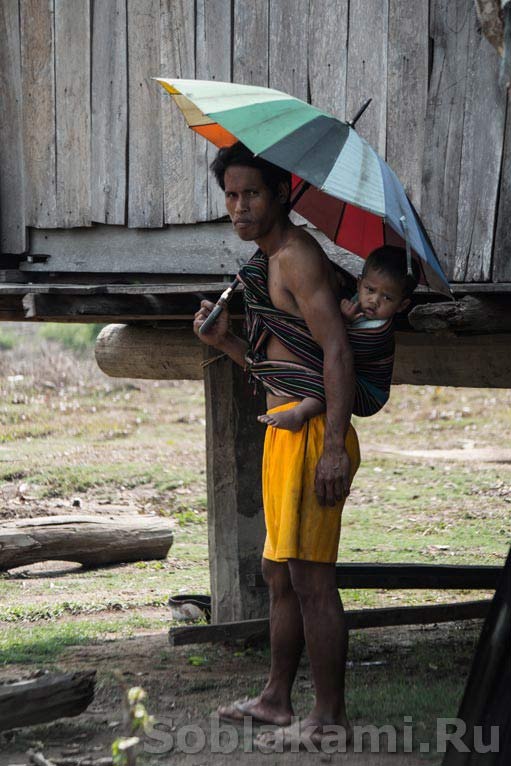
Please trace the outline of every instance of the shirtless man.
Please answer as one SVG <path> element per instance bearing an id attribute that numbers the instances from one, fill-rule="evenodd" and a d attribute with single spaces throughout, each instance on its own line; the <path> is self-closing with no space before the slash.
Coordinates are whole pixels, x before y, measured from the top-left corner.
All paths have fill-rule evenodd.
<path id="1" fill-rule="evenodd" d="M 282 494 L 278 482 L 294 468 L 289 460 L 288 444 L 265 447 L 266 474 L 263 466 L 263 494 L 267 535 L 261 570 L 270 592 L 271 667 L 268 682 L 258 697 L 219 708 L 220 718 L 242 722 L 245 715 L 257 722 L 279 725 L 285 743 L 292 744 L 297 737 L 296 725 L 289 727 L 293 713 L 290 694 L 305 642 L 310 661 L 316 697 L 315 704 L 298 731 L 314 732 L 313 739 L 321 738 L 323 727 L 335 725 L 349 728 L 345 710 L 344 683 L 348 637 L 344 614 L 334 576 L 342 508 L 359 461 L 358 442 L 350 422 L 354 392 L 354 376 L 352 354 L 339 308 L 337 280 L 330 262 L 313 237 L 291 223 L 288 216 L 290 188 L 289 175 L 253 155 L 240 143 L 229 149 L 222 149 L 212 167 L 225 193 L 226 206 L 234 228 L 242 240 L 255 242 L 266 261 L 269 301 L 297 323 L 302 317 L 312 339 L 322 349 L 326 413 L 308 422 L 316 425 L 306 436 L 268 426 L 267 436 L 289 439 L 305 438 L 313 460 L 309 487 L 299 488 L 299 519 L 308 518 L 309 536 L 300 529 L 292 531 L 294 549 L 284 540 L 284 551 L 270 531 L 279 536 L 279 524 L 286 526 L 288 522 L 268 514 L 287 514 L 287 507 L 277 508 Z M 199 328 L 213 308 L 213 303 L 203 300 L 194 320 L 194 330 L 201 340 L 227 354 L 235 362 L 246 369 L 247 342 L 229 331 L 227 310 L 207 333 L 199 336 Z M 265 356 L 270 360 L 301 361 L 272 334 L 265 339 Z M 301 398 L 267 393 L 268 409 L 291 406 Z M 317 532 L 320 538 L 308 545 Z M 303 466 L 296 470 L 302 477 Z"/>

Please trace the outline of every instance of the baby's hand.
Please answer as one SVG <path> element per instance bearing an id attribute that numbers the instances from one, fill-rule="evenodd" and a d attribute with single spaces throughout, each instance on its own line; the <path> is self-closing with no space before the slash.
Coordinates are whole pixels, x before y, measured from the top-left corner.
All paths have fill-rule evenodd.
<path id="1" fill-rule="evenodd" d="M 363 316 L 363 312 L 361 312 L 359 303 L 354 303 L 347 299 L 342 299 L 340 306 L 342 315 L 345 320 L 351 323 L 362 316 Z"/>

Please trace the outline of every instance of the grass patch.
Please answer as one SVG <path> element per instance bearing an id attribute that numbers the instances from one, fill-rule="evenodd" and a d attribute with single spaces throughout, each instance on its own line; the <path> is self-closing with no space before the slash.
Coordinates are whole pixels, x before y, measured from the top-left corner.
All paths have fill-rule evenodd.
<path id="1" fill-rule="evenodd" d="M 104 325 L 100 324 L 86 324 L 74 323 L 70 324 L 62 323 L 45 323 L 39 329 L 39 333 L 40 337 L 57 342 L 63 347 L 72 351 L 82 353 L 93 347 L 97 337 Z"/>

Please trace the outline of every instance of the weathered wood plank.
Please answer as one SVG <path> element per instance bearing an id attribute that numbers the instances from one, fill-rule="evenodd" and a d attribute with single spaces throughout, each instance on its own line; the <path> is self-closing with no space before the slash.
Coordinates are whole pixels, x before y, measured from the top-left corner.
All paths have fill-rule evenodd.
<path id="1" fill-rule="evenodd" d="M 348 630 L 363 629 L 374 627 L 388 627 L 400 625 L 426 624 L 483 618 L 488 614 L 492 602 L 488 600 L 435 605 L 365 609 L 344 611 Z M 169 643 L 174 646 L 202 643 L 218 643 L 242 640 L 248 643 L 267 641 L 269 637 L 269 619 L 254 619 L 215 625 L 200 625 L 171 628 L 169 632 Z"/>
<path id="2" fill-rule="evenodd" d="M 164 219 L 167 224 L 182 223 L 187 224 L 196 222 L 195 209 L 195 153 L 196 135 L 187 125 L 180 111 L 168 94 L 161 92 L 163 185 L 164 195 Z M 194 79 L 195 75 L 195 12 L 194 3 L 187 0 L 161 0 L 161 65 L 159 73 L 163 76 Z"/>
<path id="3" fill-rule="evenodd" d="M 55 720 L 59 718 L 76 716 L 83 712 L 93 700 L 94 694 L 96 670 L 68 674 L 44 674 L 40 677 L 28 679 L 0 686 L 0 730 L 5 730 L 32 725 Z"/>
<path id="4" fill-rule="evenodd" d="M 97 222 L 124 225 L 126 214 L 126 196 L 127 176 L 126 159 L 127 137 L 127 51 L 126 28 L 126 0 L 93 0 L 92 23 L 92 72 L 91 95 L 92 164 L 91 171 L 91 218 Z"/>
<path id="5" fill-rule="evenodd" d="M 253 0 L 248 3 L 244 0 L 234 0 L 233 19 L 233 82 L 268 86 L 269 78 L 268 41 L 269 7 L 269 0 Z"/>
<path id="6" fill-rule="evenodd" d="M 171 226 L 164 230 L 132 230 L 125 228 L 99 225 L 91 229 L 81 229 L 72 231 L 32 230 L 30 240 L 30 254 L 34 256 L 49 256 L 45 263 L 21 263 L 20 270 L 27 273 L 55 271 L 59 272 L 132 273 L 219 275 L 235 275 L 241 266 L 255 251 L 256 247 L 253 242 L 242 242 L 233 230 L 230 223 L 212 223 L 193 226 Z M 317 238 L 330 258 L 340 265 L 356 273 L 360 266 L 360 260 L 337 247 L 320 232 L 314 231 L 313 235 Z"/>
<path id="7" fill-rule="evenodd" d="M 264 432 L 257 420 L 257 415 L 265 410 L 265 396 L 260 390 L 256 396 L 245 372 L 226 357 L 206 366 L 204 372 L 206 399 L 206 445 L 208 488 L 208 522 L 210 573 L 212 601 L 212 621 L 216 623 L 260 617 L 268 613 L 267 591 L 249 588 L 248 575 L 259 567 L 265 535 L 262 506 L 260 470 Z M 218 356 L 218 352 L 213 349 L 205 351 L 207 359 Z"/>
<path id="8" fill-rule="evenodd" d="M 36 321 L 89 322 L 104 323 L 112 321 L 163 321 L 187 318 L 191 320 L 200 303 L 199 297 L 193 298 L 185 294 L 180 296 L 152 295 L 55 295 L 27 293 L 22 301 L 26 319 Z"/>
<path id="9" fill-rule="evenodd" d="M 348 0 L 311 0 L 309 19 L 308 52 L 308 74 L 311 104 L 345 120 L 348 34 Z"/>
<path id="10" fill-rule="evenodd" d="M 307 101 L 308 95 L 307 61 L 308 57 L 308 30 L 309 4 L 308 0 L 270 0 L 269 11 L 269 81 L 270 87 L 280 90 Z"/>
<path id="11" fill-rule="evenodd" d="M 53 0 L 42 4 L 39 0 L 25 0 L 20 6 L 23 109 L 23 145 L 25 169 L 25 199 L 26 225 L 31 226 L 51 228 L 57 226 L 56 211 L 55 101 L 54 55 L 54 21 Z"/>
<path id="12" fill-rule="evenodd" d="M 231 0 L 196 0 L 196 75 L 198 79 L 209 79 L 227 82 L 231 81 Z M 209 166 L 215 157 L 217 149 L 207 141 L 197 138 L 197 162 L 195 194 L 197 220 L 214 220 L 226 215 L 224 195 L 209 170 Z"/>
<path id="13" fill-rule="evenodd" d="M 57 0 L 55 4 L 55 30 L 56 168 L 57 218 L 58 225 L 65 227 L 85 226 L 91 224 L 90 193 L 90 174 L 91 170 L 90 155 L 91 145 L 90 122 L 90 0 Z"/>
<path id="14" fill-rule="evenodd" d="M 23 253 L 26 248 L 22 130 L 21 76 L 20 43 L 20 24 L 18 0 L 5 0 L 0 7 L 0 92 L 0 253 Z"/>
<path id="15" fill-rule="evenodd" d="M 373 98 L 372 102 L 357 126 L 357 132 L 370 143 L 381 156 L 385 157 L 386 143 L 387 79 L 388 11 L 389 0 L 351 0 L 349 7 L 349 24 L 346 113 L 347 119 L 351 119 L 366 99 Z"/>
<path id="16" fill-rule="evenodd" d="M 461 158 L 469 50 L 468 51 L 472 4 L 462 0 L 431 0 L 430 32 L 433 49 L 433 63 L 430 81 L 426 114 L 424 159 L 423 164 L 423 185 L 421 199 L 421 216 L 443 267 L 449 279 L 453 277 L 456 248 L 457 220 Z"/>
<path id="17" fill-rule="evenodd" d="M 511 206 L 511 99 L 508 94 L 508 102 L 503 160 L 500 181 L 500 192 L 494 245 L 493 264 L 493 282 L 511 282 L 511 228 L 510 224 Z"/>
<path id="18" fill-rule="evenodd" d="M 128 191 L 128 227 L 161 227 L 163 223 L 163 196 L 161 114 L 161 87 L 151 79 L 160 73 L 160 0 L 127 0 L 128 48 L 128 141 L 129 186 Z"/>
<path id="19" fill-rule="evenodd" d="M 456 253 L 453 274 L 454 281 L 486 281 L 490 279 L 494 228 L 504 136 L 506 101 L 506 91 L 499 86 L 499 56 L 478 28 L 477 16 L 473 4 L 470 15 L 469 56 L 463 128 L 463 140 L 459 181 L 457 220 Z"/>
<path id="20" fill-rule="evenodd" d="M 428 3 L 423 0 L 410 0 L 404 4 L 401 0 L 389 0 L 387 107 L 387 128 L 386 159 L 401 180 L 408 195 L 412 200 L 416 208 L 420 208 L 422 180 L 422 162 L 424 150 L 424 137 L 427 96 L 429 60 L 429 14 Z"/>
<path id="21" fill-rule="evenodd" d="M 393 384 L 406 383 L 420 385 L 435 385 L 496 388 L 511 388 L 511 360 L 509 352 L 511 345 L 511 334 L 468 336 L 440 335 L 399 332 L 396 336 L 396 352 L 393 377 Z"/>

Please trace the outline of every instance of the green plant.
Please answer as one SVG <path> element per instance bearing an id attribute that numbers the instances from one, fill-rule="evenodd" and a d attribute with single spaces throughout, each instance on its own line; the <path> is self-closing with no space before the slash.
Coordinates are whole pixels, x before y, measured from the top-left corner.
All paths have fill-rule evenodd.
<path id="1" fill-rule="evenodd" d="M 48 340 L 56 341 L 61 345 L 76 352 L 82 353 L 93 346 L 97 337 L 103 326 L 102 324 L 85 324 L 45 323 L 39 330 L 40 336 Z"/>
<path id="2" fill-rule="evenodd" d="M 137 747 L 140 743 L 140 739 L 137 733 L 151 727 L 154 722 L 154 718 L 148 714 L 145 705 L 147 694 L 143 688 L 137 687 L 126 688 L 121 676 L 117 676 L 125 690 L 124 703 L 124 709 L 125 727 L 127 731 L 127 736 L 115 739 L 112 745 L 112 755 L 114 766 L 135 766 L 137 755 Z"/>

